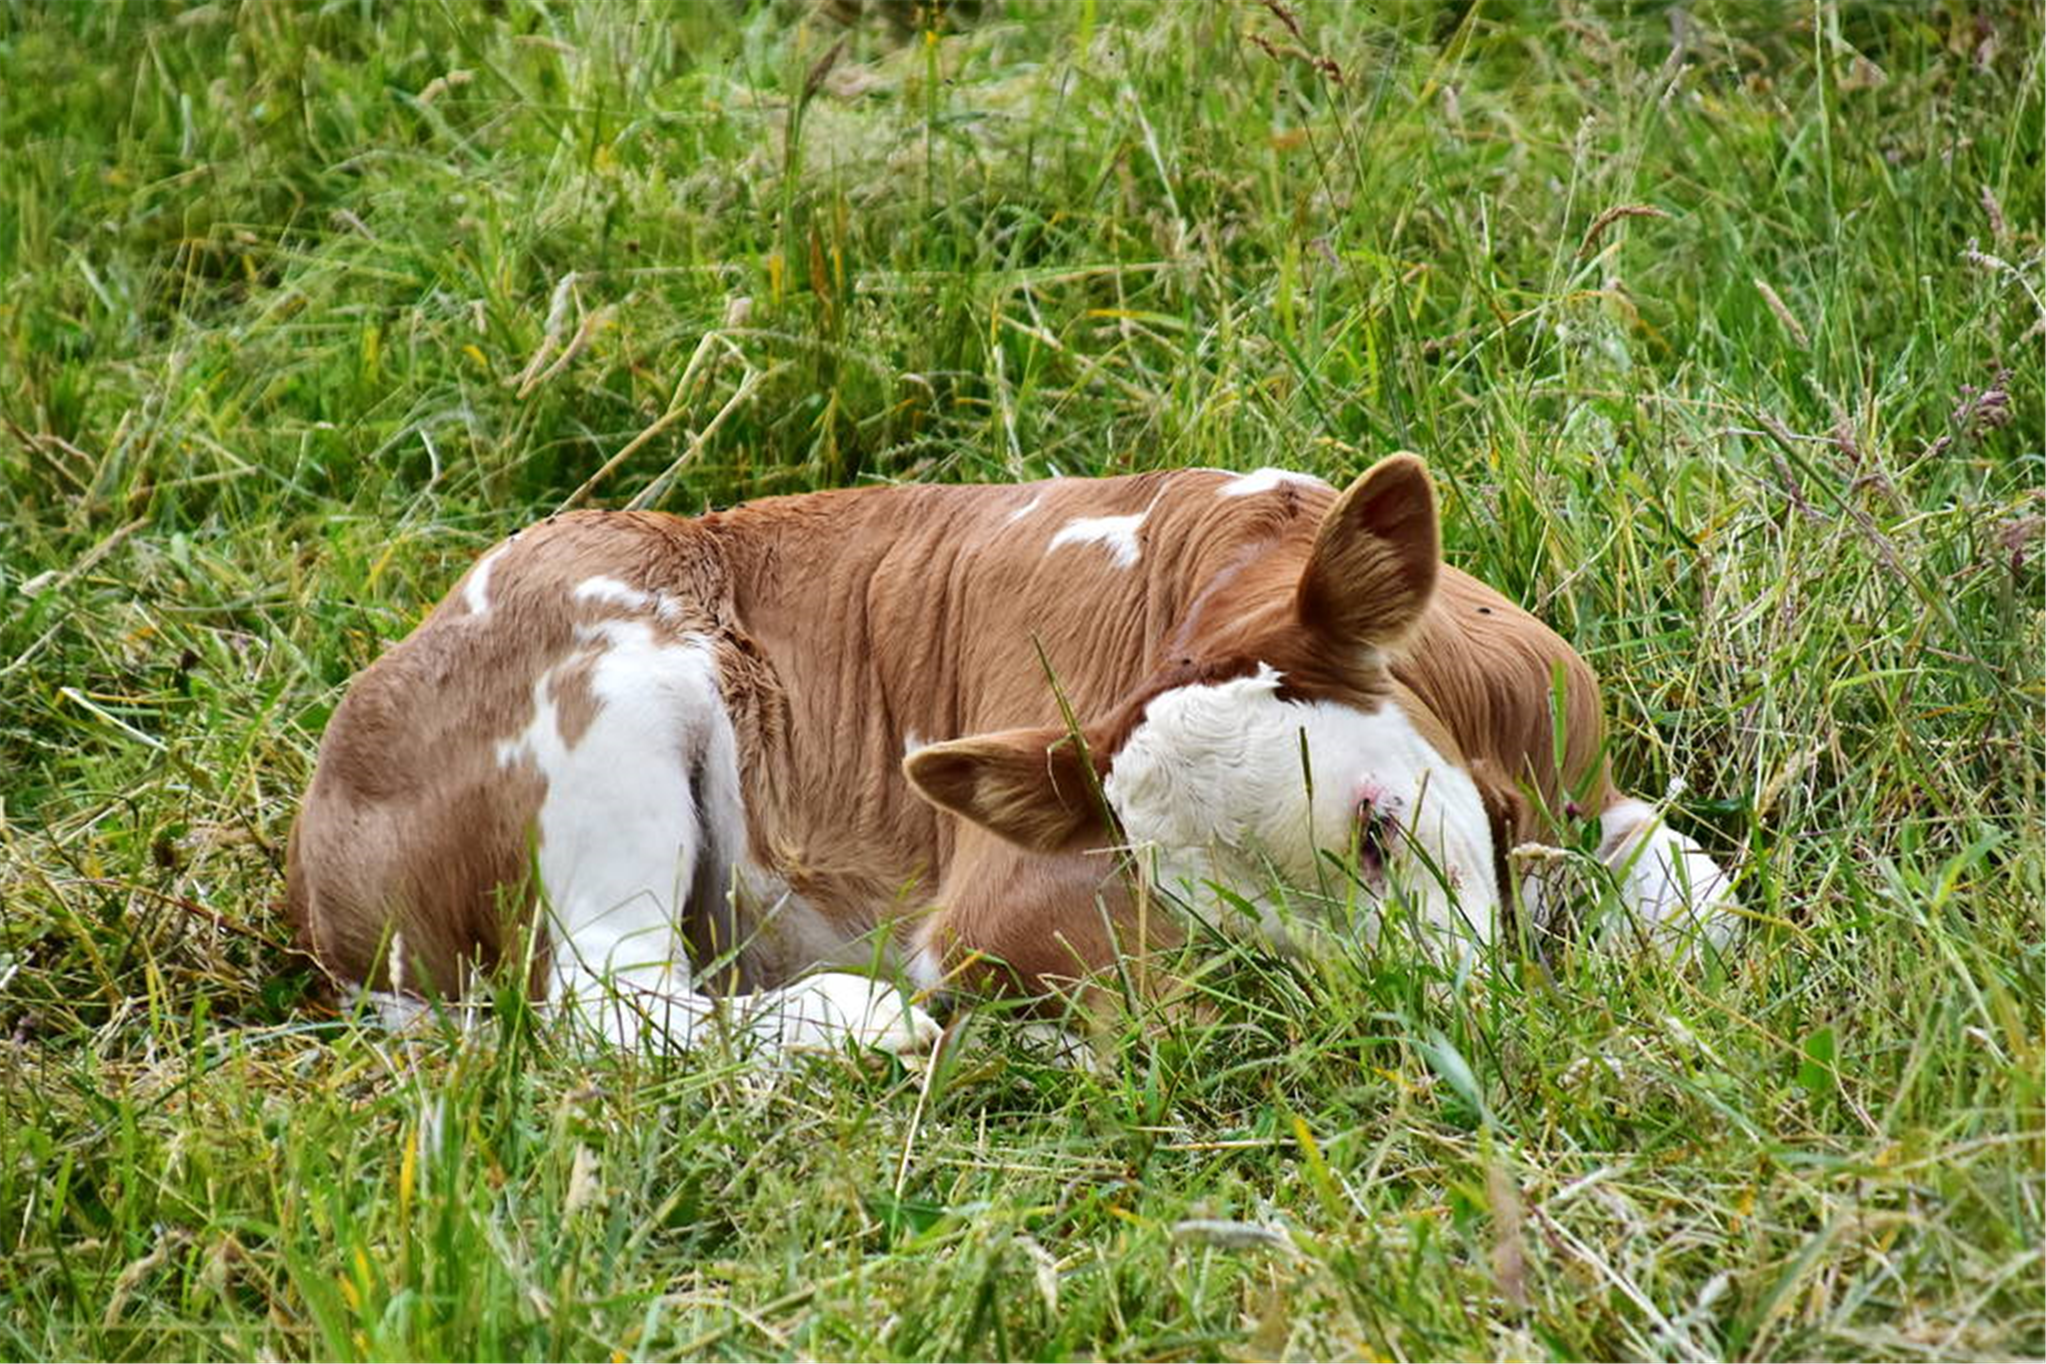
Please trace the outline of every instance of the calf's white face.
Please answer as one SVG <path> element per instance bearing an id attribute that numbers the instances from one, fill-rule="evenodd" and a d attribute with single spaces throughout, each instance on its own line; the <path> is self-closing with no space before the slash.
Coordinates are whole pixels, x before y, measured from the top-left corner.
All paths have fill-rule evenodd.
<path id="1" fill-rule="evenodd" d="M 1427 925 L 1461 936 L 1489 937 L 1498 899 L 1491 832 L 1484 804 L 1469 774 L 1430 745 L 1394 699 L 1369 712 L 1339 702 L 1284 700 L 1279 673 L 1265 665 L 1256 674 L 1218 683 L 1175 688 L 1154 698 L 1114 760 L 1102 789 L 1131 845 L 1159 884 L 1202 905 L 1216 886 L 1261 909 L 1261 930 L 1283 946 L 1294 934 L 1271 901 L 1272 882 L 1370 906 L 1401 897 Z"/>

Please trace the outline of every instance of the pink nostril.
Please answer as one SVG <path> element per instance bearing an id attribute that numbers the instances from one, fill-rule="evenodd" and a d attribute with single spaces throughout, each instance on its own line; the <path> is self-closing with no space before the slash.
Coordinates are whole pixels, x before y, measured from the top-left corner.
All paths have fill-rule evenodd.
<path id="1" fill-rule="evenodd" d="M 1355 789 L 1355 799 L 1356 807 L 1361 814 L 1377 807 L 1383 807 L 1389 803 L 1390 794 L 1385 788 L 1374 782 L 1366 781 L 1359 783 Z"/>
<path id="2" fill-rule="evenodd" d="M 1404 801 L 1391 789 L 1372 781 L 1362 781 L 1355 786 L 1353 799 L 1355 815 L 1360 823 L 1396 823 L 1399 813 L 1404 807 Z"/>

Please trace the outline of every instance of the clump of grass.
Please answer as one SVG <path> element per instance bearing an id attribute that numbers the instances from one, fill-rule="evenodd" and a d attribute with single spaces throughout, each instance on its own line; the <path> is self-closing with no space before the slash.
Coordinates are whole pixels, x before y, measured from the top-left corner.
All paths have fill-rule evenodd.
<path id="1" fill-rule="evenodd" d="M 983 6 L 930 35 L 797 7 L 248 5 L 54 5 L 0 16 L 0 499 L 0 800 L 0 1351 L 27 1356 L 1962 1356 L 2043 1352 L 2042 701 L 2042 29 L 2029 7 L 1704 4 L 1657 14 L 1517 6 Z M 1593 952 L 1457 979 L 1389 941 L 1301 963 L 1209 941 L 1186 966 L 1198 1007 L 1125 1009 L 1099 1035 L 1099 1071 L 1051 1065 L 988 1009 L 933 1069 L 829 1059 L 769 1072 L 722 1053 L 647 1061 L 564 1053 L 516 1007 L 478 1034 L 387 1038 L 309 1008 L 276 918 L 282 843 L 322 725 L 348 676 L 409 627 L 479 546 L 570 499 L 678 510 L 859 480 L 1004 478 L 1192 463 L 1350 473 L 1390 447 L 1423 450 L 1443 482 L 1449 554 L 1554 622 L 1604 674 L 1620 771 L 1739 864 L 1753 931 L 1734 961 L 1699 974 Z"/>

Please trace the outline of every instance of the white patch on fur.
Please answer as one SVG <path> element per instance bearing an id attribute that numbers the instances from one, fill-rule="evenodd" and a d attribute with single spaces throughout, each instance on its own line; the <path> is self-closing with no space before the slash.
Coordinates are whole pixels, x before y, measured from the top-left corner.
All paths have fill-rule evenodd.
<path id="1" fill-rule="evenodd" d="M 1367 904 L 1403 895 L 1420 920 L 1462 945 L 1492 937 L 1498 902 L 1490 823 L 1470 775 L 1428 745 L 1398 705 L 1389 701 L 1373 714 L 1330 702 L 1292 702 L 1277 697 L 1280 674 L 1264 665 L 1255 676 L 1161 692 L 1116 758 L 1103 789 L 1135 845 L 1154 856 L 1161 882 L 1211 903 L 1202 883 L 1211 881 L 1261 907 L 1263 932 L 1285 947 L 1289 932 L 1269 902 L 1273 877 L 1292 888 L 1348 893 L 1323 860 L 1324 851 L 1346 856 L 1356 844 L 1358 800 L 1368 795 L 1378 811 L 1398 820 L 1382 885 L 1360 876 Z M 1303 733 L 1312 777 L 1312 799 L 1302 761 Z"/>
<path id="2" fill-rule="evenodd" d="M 577 601 L 598 602 L 617 606 L 629 610 L 645 610 L 654 604 L 654 598 L 648 593 L 606 575 L 595 575 L 579 583 L 572 591 L 572 598 Z"/>
<path id="3" fill-rule="evenodd" d="M 1694 840 L 1666 826 L 1657 810 L 1640 800 L 1624 800 L 1602 812 L 1600 858 L 1616 876 L 1622 902 L 1656 945 L 1684 957 L 1699 938 L 1720 950 L 1727 947 L 1740 925 L 1729 876 Z"/>
<path id="4" fill-rule="evenodd" d="M 1325 490 L 1330 486 L 1323 480 L 1315 476 L 1276 468 L 1266 467 L 1245 475 L 1235 476 L 1217 490 L 1222 497 L 1241 497 L 1273 491 L 1286 484 L 1296 484 Z"/>
<path id="5" fill-rule="evenodd" d="M 1138 532 L 1152 510 L 1148 506 L 1144 511 L 1127 515 L 1069 520 L 1051 539 L 1046 550 L 1047 554 L 1064 544 L 1100 543 L 1120 567 L 1128 568 L 1137 564 L 1140 554 Z"/>
<path id="6" fill-rule="evenodd" d="M 1041 494 L 1034 497 L 1026 504 L 1010 513 L 1006 520 L 1006 524 L 1013 524 L 1027 517 L 1033 513 L 1041 506 L 1043 499 Z"/>
<path id="7" fill-rule="evenodd" d="M 471 615 L 480 618 L 488 615 L 490 610 L 488 584 L 495 561 L 509 548 L 508 544 L 500 544 L 477 561 L 464 582 L 463 599 Z"/>
<path id="8" fill-rule="evenodd" d="M 702 636 L 661 637 L 643 620 L 607 620 L 577 632 L 602 648 L 588 677 L 596 714 L 572 748 L 563 740 L 546 676 L 534 686 L 534 716 L 523 735 L 498 747 L 501 763 L 529 759 L 548 783 L 539 814 L 538 868 L 554 915 L 555 981 L 570 994 L 578 980 L 611 976 L 641 990 L 689 989 L 688 966 L 679 935 L 680 917 L 699 855 L 739 825 L 735 741 L 719 694 L 712 645 Z M 705 777 L 706 791 L 691 792 L 691 767 Z M 699 828 L 696 811 L 725 828 Z"/>
<path id="9" fill-rule="evenodd" d="M 903 744 L 903 756 L 907 758 L 927 746 L 928 741 L 924 740 L 915 730 L 910 730 L 905 733 Z"/>

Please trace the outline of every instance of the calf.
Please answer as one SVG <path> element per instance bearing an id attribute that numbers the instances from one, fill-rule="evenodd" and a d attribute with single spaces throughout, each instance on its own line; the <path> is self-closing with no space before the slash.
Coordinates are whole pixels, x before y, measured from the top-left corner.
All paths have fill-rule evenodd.
<path id="1" fill-rule="evenodd" d="M 1136 919 L 1117 849 L 1175 895 L 1256 907 L 1261 930 L 1284 942 L 1296 929 L 1277 902 L 1318 890 L 1370 909 L 1397 900 L 1417 933 L 1483 944 L 1534 888 L 1508 871 L 1513 845 L 1544 836 L 1569 799 L 1603 812 L 1603 848 L 1627 908 L 1655 933 L 1722 937 L 1732 919 L 1722 871 L 1606 780 L 1596 679 L 1563 640 L 1489 588 L 1441 562 L 1434 495 L 1418 458 L 1386 458 L 1342 494 L 1306 475 L 1185 470 L 1007 486 L 874 487 L 772 499 L 693 519 L 642 513 L 570 513 L 517 533 L 481 557 L 421 626 L 357 678 L 330 723 L 290 846 L 288 904 L 301 944 L 335 980 L 402 999 L 461 994 L 471 973 L 512 959 L 536 998 L 620 1044 L 687 1046 L 710 1027 L 734 1027 L 785 1047 L 859 1039 L 895 1049 L 927 1044 L 931 1020 L 852 966 L 903 963 L 916 985 L 1040 992 L 1107 966 Z"/>

